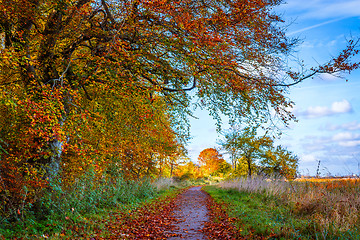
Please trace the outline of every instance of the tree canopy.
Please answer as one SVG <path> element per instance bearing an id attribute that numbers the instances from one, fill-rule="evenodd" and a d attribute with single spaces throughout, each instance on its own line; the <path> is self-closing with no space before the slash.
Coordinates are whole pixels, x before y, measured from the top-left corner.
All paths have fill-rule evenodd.
<path id="1" fill-rule="evenodd" d="M 271 175 L 276 177 L 281 176 L 288 178 L 295 178 L 297 174 L 298 158 L 291 152 L 281 146 L 274 146 L 274 139 L 270 137 L 266 133 L 263 135 L 259 135 L 255 128 L 245 127 L 247 128 L 239 129 L 234 127 L 224 133 L 224 139 L 219 143 L 222 147 L 230 156 L 235 174 L 240 171 L 236 171 L 238 166 L 246 165 L 247 173 L 248 176 L 252 176 L 253 173 L 260 174 Z"/>
<path id="2" fill-rule="evenodd" d="M 205 176 L 211 176 L 209 175 L 216 176 L 225 174 L 229 167 L 229 164 L 224 160 L 222 155 L 219 153 L 217 149 L 213 148 L 207 148 L 203 150 L 202 150 L 199 155 L 198 157 L 198 161 Z"/>
<path id="3" fill-rule="evenodd" d="M 265 152 L 260 162 L 261 169 L 260 172 L 265 173 L 271 175 L 278 175 L 284 176 L 289 179 L 293 179 L 297 176 L 298 164 L 299 160 L 297 156 L 292 153 L 292 152 L 281 146 L 276 146 L 278 147 L 273 147 Z"/>

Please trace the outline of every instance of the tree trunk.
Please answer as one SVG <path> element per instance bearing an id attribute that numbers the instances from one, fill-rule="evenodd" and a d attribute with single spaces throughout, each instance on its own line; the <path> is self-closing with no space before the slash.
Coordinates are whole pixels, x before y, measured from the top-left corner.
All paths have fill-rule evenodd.
<path id="1" fill-rule="evenodd" d="M 232 161 L 232 165 L 234 170 L 234 172 L 236 172 L 237 164 L 237 162 L 235 154 L 232 154 L 231 156 L 232 160 L 230 161 Z"/>
<path id="2" fill-rule="evenodd" d="M 171 161 L 170 167 L 171 165 L 170 172 L 170 178 L 172 178 L 173 174 L 173 164 Z"/>
<path id="3" fill-rule="evenodd" d="M 251 177 L 252 175 L 251 162 L 249 157 L 246 157 L 246 161 L 248 166 L 248 176 Z"/>
<path id="4" fill-rule="evenodd" d="M 51 180 L 55 178 L 58 174 L 60 170 L 61 159 L 64 148 L 64 142 L 56 138 L 55 138 L 50 142 L 49 147 L 50 149 L 52 154 L 51 154 L 49 163 L 45 166 L 46 173 L 45 178 L 49 180 Z M 66 118 L 67 117 L 63 116 L 59 123 L 62 128 Z M 67 137 L 67 142 L 69 139 L 69 137 Z"/>
<path id="5" fill-rule="evenodd" d="M 63 142 L 58 140 L 53 140 L 50 144 L 50 148 L 52 152 L 52 156 L 50 158 L 50 162 L 46 167 L 46 178 L 49 180 L 51 180 L 56 177 L 59 172 L 60 168 L 61 157 L 63 150 Z"/>

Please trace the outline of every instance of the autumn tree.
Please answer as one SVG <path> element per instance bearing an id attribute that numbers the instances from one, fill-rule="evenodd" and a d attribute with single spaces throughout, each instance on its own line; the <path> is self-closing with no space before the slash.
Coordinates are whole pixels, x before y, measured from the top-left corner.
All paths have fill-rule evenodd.
<path id="1" fill-rule="evenodd" d="M 184 147 L 184 146 L 180 144 L 175 146 L 176 150 L 172 149 L 168 149 L 168 152 L 164 152 L 167 154 L 159 154 L 155 155 L 157 164 L 156 171 L 156 177 L 173 177 L 175 169 L 180 165 L 185 163 L 188 159 L 187 155 L 187 151 Z"/>
<path id="2" fill-rule="evenodd" d="M 198 161 L 200 165 L 204 172 L 204 176 L 215 175 L 223 174 L 226 172 L 227 168 L 227 164 L 220 153 L 219 153 L 217 149 L 213 148 L 208 148 L 201 151 L 198 157 Z"/>
<path id="3" fill-rule="evenodd" d="M 196 179 L 203 177 L 202 172 L 201 174 L 200 166 L 190 161 L 187 162 L 179 165 L 175 168 L 174 175 L 177 178 L 181 180 Z"/>
<path id="4" fill-rule="evenodd" d="M 293 103 L 284 96 L 287 88 L 319 73 L 337 73 L 358 68 L 358 63 L 351 63 L 351 57 L 357 53 L 357 42 L 351 40 L 346 49 L 327 63 L 304 72 L 293 72 L 288 68 L 286 60 L 297 41 L 286 36 L 281 26 L 282 20 L 273 10 L 281 1 L 258 0 L 254 1 L 232 0 L 177 1 L 159 0 L 9 0 L 0 2 L 0 127 L 1 139 L 7 144 L 2 144 L 0 171 L 8 187 L 23 178 L 32 183 L 56 177 L 62 169 L 81 173 L 96 160 L 100 173 L 108 163 L 107 159 L 117 159 L 124 170 L 138 176 L 154 170 L 158 153 L 166 155 L 187 139 L 187 118 L 191 113 L 192 95 L 198 100 L 195 105 L 208 109 L 220 126 L 222 113 L 229 118 L 231 123 L 247 122 L 259 124 L 269 121 L 271 110 L 285 124 L 294 117 L 286 109 Z"/>
<path id="5" fill-rule="evenodd" d="M 256 129 L 247 127 L 246 128 L 239 130 L 235 128 L 230 129 L 224 136 L 226 138 L 220 142 L 223 148 L 231 154 L 231 158 L 233 161 L 233 167 L 236 172 L 237 161 L 241 160 L 245 162 L 247 166 L 247 170 L 248 176 L 252 176 L 258 165 L 258 162 L 261 158 L 263 153 L 268 149 L 272 147 L 273 141 L 270 137 L 264 136 L 257 136 Z"/>
<path id="6" fill-rule="evenodd" d="M 265 135 L 258 135 L 256 129 L 247 127 L 242 129 L 238 129 L 235 127 L 224 133 L 224 138 L 220 143 L 224 149 L 229 153 L 231 158 L 233 161 L 233 167 L 235 173 L 243 171 L 244 165 L 247 167 L 247 175 L 250 176 L 254 173 L 261 174 L 265 174 L 271 176 L 283 176 L 289 179 L 296 178 L 298 163 L 299 160 L 297 156 L 280 145 L 275 147 L 273 139 Z M 236 169 L 240 167 L 242 169 Z"/>
<path id="7" fill-rule="evenodd" d="M 261 173 L 265 173 L 269 175 L 276 176 L 283 176 L 289 179 L 293 179 L 297 176 L 298 164 L 299 160 L 297 156 L 292 153 L 292 152 L 281 146 L 276 146 L 278 147 L 273 147 L 269 149 L 264 153 L 263 157 L 259 163 L 261 167 L 259 171 Z"/>

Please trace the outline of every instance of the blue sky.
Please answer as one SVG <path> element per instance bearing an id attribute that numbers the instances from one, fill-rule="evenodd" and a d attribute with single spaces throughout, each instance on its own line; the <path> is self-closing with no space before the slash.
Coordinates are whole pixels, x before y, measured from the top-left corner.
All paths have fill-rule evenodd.
<path id="1" fill-rule="evenodd" d="M 291 124 L 290 128 L 284 129 L 282 138 L 276 142 L 285 146 L 300 158 L 299 167 L 300 174 L 315 175 L 318 161 L 321 161 L 320 170 L 323 175 L 330 173 L 334 175 L 360 174 L 360 69 L 348 75 L 343 75 L 344 79 L 326 75 L 322 75 L 304 82 L 291 88 L 289 92 L 289 97 L 295 104 L 293 111 L 299 122 Z M 276 8 L 276 12 L 280 13 L 287 22 L 292 22 L 288 30 L 288 36 L 297 37 L 303 40 L 295 55 L 304 60 L 307 67 L 315 66 L 319 63 L 323 63 L 341 51 L 346 45 L 346 40 L 352 36 L 360 36 L 360 0 L 315 0 L 309 1 L 287 0 L 286 3 Z M 198 110 L 194 114 L 200 119 L 191 119 L 191 133 L 193 138 L 188 145 L 189 155 L 192 161 L 196 162 L 200 151 L 209 147 L 219 147 L 216 143 L 219 137 L 215 130 L 215 123 L 209 116 L 207 112 Z"/>

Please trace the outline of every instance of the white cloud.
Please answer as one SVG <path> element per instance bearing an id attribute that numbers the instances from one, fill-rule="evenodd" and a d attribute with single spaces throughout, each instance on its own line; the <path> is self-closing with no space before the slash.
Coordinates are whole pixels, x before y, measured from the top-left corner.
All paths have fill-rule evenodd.
<path id="1" fill-rule="evenodd" d="M 360 146 L 360 140 L 357 140 L 353 141 L 344 141 L 339 143 L 340 146 L 347 147 L 353 147 Z"/>
<path id="2" fill-rule="evenodd" d="M 338 80 L 343 80 L 343 79 L 335 75 L 329 74 L 321 74 L 319 75 L 319 79 L 320 79 L 326 82 L 334 82 Z M 337 42 L 337 40 L 334 40 L 330 42 L 335 42 L 333 41 Z"/>
<path id="3" fill-rule="evenodd" d="M 332 112 L 337 113 L 347 113 L 352 111 L 352 109 L 351 105 L 348 101 L 344 99 L 343 101 L 337 102 L 333 102 L 331 108 Z"/>
<path id="4" fill-rule="evenodd" d="M 340 130 L 352 131 L 356 130 L 360 130 L 360 124 L 357 120 L 351 122 L 338 125 L 332 125 L 330 124 L 325 127 L 325 130 L 331 131 Z"/>
<path id="5" fill-rule="evenodd" d="M 333 141 L 338 141 L 351 140 L 357 137 L 355 134 L 348 132 L 340 132 L 342 133 L 335 134 L 332 138 Z"/>
<path id="6" fill-rule="evenodd" d="M 322 152 L 327 152 L 332 148 L 334 144 L 334 139 L 333 141 L 332 136 L 322 136 L 318 135 L 316 136 L 312 136 L 308 135 L 301 139 L 300 138 L 301 144 L 301 146 L 305 151 L 307 153 Z"/>
<path id="7" fill-rule="evenodd" d="M 331 113 L 330 109 L 327 107 L 317 106 L 315 107 L 309 107 L 305 113 L 307 116 L 307 117 L 311 118 L 325 116 L 330 115 Z"/>
<path id="8" fill-rule="evenodd" d="M 343 132 L 335 134 L 332 138 L 332 140 L 336 142 L 339 146 L 344 147 L 355 147 L 360 145 L 360 134 L 349 132 Z"/>
<path id="9" fill-rule="evenodd" d="M 310 143 L 306 143 L 302 144 L 302 147 L 308 152 L 316 152 L 326 150 L 326 144 L 324 143 L 319 143 L 314 142 Z"/>
<path id="10" fill-rule="evenodd" d="M 360 128 L 360 123 L 356 121 L 354 121 L 349 123 L 341 125 L 344 129 L 351 130 L 359 130 Z"/>
<path id="11" fill-rule="evenodd" d="M 317 159 L 314 155 L 310 154 L 306 154 L 308 155 L 304 155 L 300 157 L 300 160 L 303 162 L 313 162 L 317 161 Z"/>
<path id="12" fill-rule="evenodd" d="M 323 106 L 314 106 L 316 107 L 310 106 L 307 110 L 303 111 L 297 111 L 297 114 L 301 116 L 305 116 L 307 118 L 315 118 L 333 115 L 345 113 L 349 113 L 353 111 L 351 104 L 346 100 L 344 98 L 344 100 L 337 102 L 332 102 L 331 107 Z"/>
<path id="13" fill-rule="evenodd" d="M 321 168 L 326 166 L 327 170 L 334 174 L 348 174 L 347 172 L 355 166 L 357 166 L 356 157 L 354 156 L 360 156 L 360 133 L 343 132 L 335 134 L 332 136 L 309 135 L 299 139 L 298 146 L 300 145 L 303 150 L 300 156 L 300 171 L 305 172 L 307 171 L 314 175 L 317 168 L 317 162 L 321 160 Z"/>

